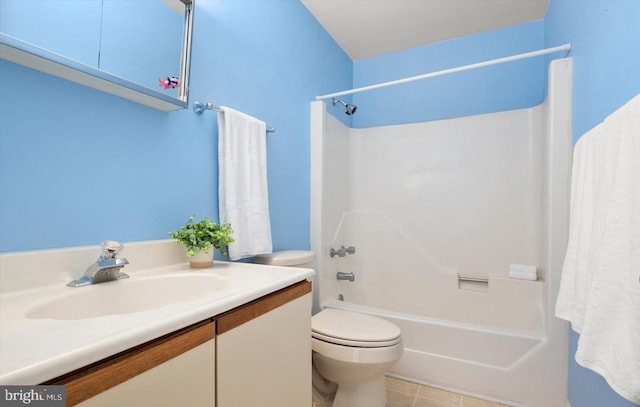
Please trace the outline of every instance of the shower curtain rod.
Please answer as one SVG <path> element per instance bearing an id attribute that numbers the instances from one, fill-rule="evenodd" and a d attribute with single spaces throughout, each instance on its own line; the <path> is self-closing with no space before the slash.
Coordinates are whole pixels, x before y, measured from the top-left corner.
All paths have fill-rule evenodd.
<path id="1" fill-rule="evenodd" d="M 562 45 L 544 49 L 491 60 L 453 68 L 433 72 L 392 81 L 382 83 L 353 89 L 319 96 L 316 96 L 315 100 L 322 100 L 361 92 L 389 86 L 440 76 L 493 65 L 529 58 L 552 53 L 571 50 L 571 43 L 567 43 Z"/>
<path id="2" fill-rule="evenodd" d="M 196 100 L 193 104 L 193 109 L 196 114 L 200 115 L 206 110 L 213 110 L 218 112 L 222 112 L 223 111 L 220 107 L 216 106 L 209 102 L 208 103 L 204 103 L 197 101 Z M 268 126 L 266 126 L 266 132 L 274 133 L 276 130 L 275 128 Z"/>

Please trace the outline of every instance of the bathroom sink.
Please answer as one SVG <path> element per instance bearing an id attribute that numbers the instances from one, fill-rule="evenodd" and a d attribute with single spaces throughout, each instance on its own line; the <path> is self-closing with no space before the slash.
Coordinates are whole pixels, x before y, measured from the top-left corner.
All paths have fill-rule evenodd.
<path id="1" fill-rule="evenodd" d="M 69 289 L 69 294 L 44 303 L 31 310 L 26 316 L 31 319 L 77 320 L 111 315 L 124 314 L 145 311 L 177 303 L 190 301 L 211 294 L 220 289 L 226 284 L 226 278 L 215 274 L 174 274 L 155 277 L 133 278 L 77 288 Z"/>

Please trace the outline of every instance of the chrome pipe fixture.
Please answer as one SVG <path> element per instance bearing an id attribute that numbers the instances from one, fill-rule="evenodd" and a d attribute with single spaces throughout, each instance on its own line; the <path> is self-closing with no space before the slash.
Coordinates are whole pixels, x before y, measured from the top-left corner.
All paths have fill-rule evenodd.
<path id="1" fill-rule="evenodd" d="M 205 110 L 213 110 L 218 112 L 222 112 L 221 108 L 216 106 L 209 102 L 208 103 L 204 103 L 197 101 L 196 100 L 193 104 L 193 109 L 194 111 L 197 115 L 201 115 Z"/>
<path id="2" fill-rule="evenodd" d="M 337 272 L 336 276 L 337 280 L 344 280 L 352 282 L 356 281 L 355 280 L 355 274 L 352 272 L 347 273 L 341 272 Z"/>
<path id="3" fill-rule="evenodd" d="M 353 115 L 357 110 L 357 106 L 353 105 L 354 104 L 349 104 L 341 100 L 334 98 L 332 100 L 333 107 L 334 106 L 338 103 L 342 104 L 345 108 L 346 109 L 345 113 L 348 115 Z"/>
<path id="4" fill-rule="evenodd" d="M 202 115 L 202 113 L 206 110 L 213 110 L 217 112 L 223 112 L 222 108 L 218 107 L 209 102 L 205 103 L 197 101 L 196 100 L 193 104 L 193 108 L 194 112 L 198 115 Z M 275 128 L 268 126 L 267 125 L 266 130 L 268 132 L 273 133 L 277 130 Z"/>
<path id="5" fill-rule="evenodd" d="M 355 254 L 356 250 L 356 248 L 352 246 L 351 246 L 347 248 L 345 246 L 341 246 L 340 249 L 335 250 L 337 249 L 331 248 L 330 251 L 330 257 L 334 258 L 337 254 L 338 257 L 344 257 L 348 254 Z"/>
<path id="6" fill-rule="evenodd" d="M 130 262 L 125 258 L 118 258 L 116 257 L 124 247 L 121 243 L 114 241 L 106 241 L 101 243 L 101 254 L 97 261 L 88 267 L 84 274 L 80 279 L 69 282 L 66 286 L 77 287 L 128 278 L 130 276 L 120 271 Z"/>

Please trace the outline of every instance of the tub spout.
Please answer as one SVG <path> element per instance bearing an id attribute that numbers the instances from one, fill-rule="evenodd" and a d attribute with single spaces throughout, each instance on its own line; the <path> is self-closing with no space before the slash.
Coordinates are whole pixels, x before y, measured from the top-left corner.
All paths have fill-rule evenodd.
<path id="1" fill-rule="evenodd" d="M 355 276 L 353 272 L 346 273 L 342 272 L 337 272 L 336 277 L 339 280 L 347 280 L 351 282 L 354 282 L 355 280 Z"/>

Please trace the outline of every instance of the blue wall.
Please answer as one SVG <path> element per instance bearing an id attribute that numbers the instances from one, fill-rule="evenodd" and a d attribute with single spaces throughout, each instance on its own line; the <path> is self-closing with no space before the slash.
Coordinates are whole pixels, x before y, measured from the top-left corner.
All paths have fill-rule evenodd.
<path id="1" fill-rule="evenodd" d="M 164 113 L 5 61 L 0 59 L 0 252 L 96 244 L 109 238 L 125 242 L 168 238 L 167 232 L 178 228 L 192 214 L 217 220 L 217 118 L 214 111 L 197 117 L 192 110 Z M 278 130 L 268 136 L 268 164 L 274 249 L 309 248 L 309 103 L 316 95 L 352 86 L 352 62 L 299 1 L 218 1 L 198 0 L 196 4 L 192 56 L 190 99 L 230 106 L 260 118 Z"/>
<path id="2" fill-rule="evenodd" d="M 547 45 L 566 42 L 571 42 L 573 46 L 570 54 L 574 57 L 573 102 L 573 131 L 574 141 L 640 92 L 640 0 L 591 0 L 587 1 L 563 0 L 552 0 L 545 21 L 545 33 Z"/>
<path id="3" fill-rule="evenodd" d="M 418 122 L 529 107 L 539 104 L 543 101 L 546 93 L 544 56 L 522 60 L 364 92 L 353 95 L 353 100 L 359 109 L 353 120 L 354 127 L 367 127 Z M 542 21 L 493 31 L 357 61 L 354 64 L 354 87 L 361 87 L 513 55 L 544 48 L 544 25 Z"/>
<path id="4" fill-rule="evenodd" d="M 635 0 L 623 1 L 594 1 L 552 0 L 545 19 L 546 42 L 548 46 L 570 41 L 573 45 L 571 53 L 574 59 L 573 98 L 573 137 L 574 141 L 640 92 L 640 56 L 638 45 L 640 41 L 640 2 Z M 580 367 L 574 360 L 579 335 L 571 330 L 570 335 L 569 382 L 569 399 L 573 407 L 629 407 L 635 405 L 622 398 L 610 388 L 602 377 L 590 370 Z"/>

